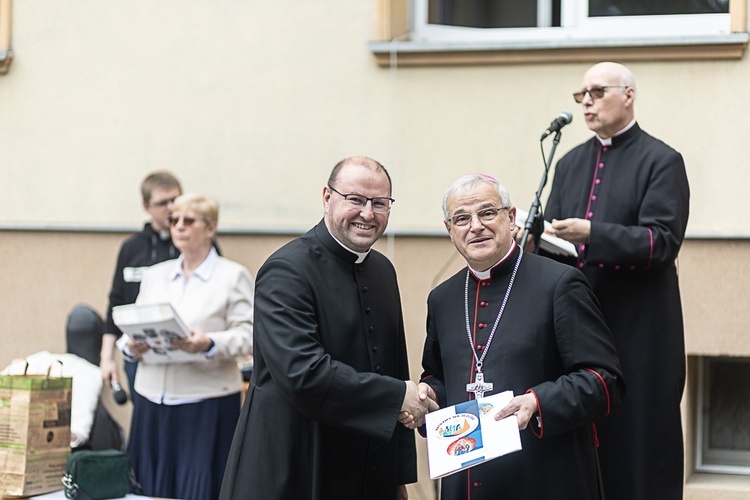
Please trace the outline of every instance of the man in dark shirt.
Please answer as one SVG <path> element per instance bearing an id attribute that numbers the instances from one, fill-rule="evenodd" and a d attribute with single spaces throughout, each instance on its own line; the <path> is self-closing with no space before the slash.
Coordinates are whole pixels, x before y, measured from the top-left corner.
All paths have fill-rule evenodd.
<path id="1" fill-rule="evenodd" d="M 131 236 L 122 244 L 117 261 L 110 293 L 108 310 L 102 342 L 101 357 L 101 372 L 105 384 L 118 383 L 117 369 L 113 354 L 115 341 L 123 334 L 112 320 L 112 310 L 115 306 L 134 303 L 139 292 L 143 269 L 153 265 L 179 256 L 179 251 L 173 246 L 170 235 L 168 218 L 175 198 L 183 193 L 178 180 L 170 173 L 163 171 L 158 171 L 147 176 L 141 184 L 143 209 L 149 214 L 151 221 L 145 224 L 141 232 Z M 131 393 L 138 363 L 125 361 L 125 368 Z"/>

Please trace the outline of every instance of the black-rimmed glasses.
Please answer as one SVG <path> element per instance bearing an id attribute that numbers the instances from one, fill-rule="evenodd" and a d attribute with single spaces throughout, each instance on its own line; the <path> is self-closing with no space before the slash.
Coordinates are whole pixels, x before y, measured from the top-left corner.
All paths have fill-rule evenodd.
<path id="1" fill-rule="evenodd" d="M 376 213 L 387 213 L 390 211 L 392 204 L 396 201 L 392 198 L 386 197 L 379 197 L 369 198 L 359 194 L 353 193 L 344 194 L 338 191 L 329 184 L 328 188 L 343 197 L 346 201 L 350 203 L 352 209 L 364 209 L 369 200 L 372 204 L 372 211 Z"/>
<path id="2" fill-rule="evenodd" d="M 582 103 L 582 102 L 588 92 L 593 100 L 598 99 L 603 97 L 607 89 L 612 88 L 628 88 L 628 86 L 602 86 L 600 87 L 594 87 L 590 89 L 584 89 L 578 92 L 573 93 L 574 100 L 578 103 Z"/>
<path id="3" fill-rule="evenodd" d="M 168 218 L 168 222 L 170 226 L 175 227 L 179 222 L 181 218 L 184 226 L 188 227 L 192 226 L 195 222 L 200 220 L 205 222 L 205 219 L 198 217 L 185 216 L 179 217 L 175 217 L 170 215 Z"/>
<path id="4" fill-rule="evenodd" d="M 488 223 L 493 221 L 498 215 L 501 210 L 507 210 L 511 207 L 491 207 L 480 210 L 475 213 L 463 213 L 454 215 L 449 219 L 452 225 L 460 227 L 467 226 L 475 215 L 483 223 Z"/>

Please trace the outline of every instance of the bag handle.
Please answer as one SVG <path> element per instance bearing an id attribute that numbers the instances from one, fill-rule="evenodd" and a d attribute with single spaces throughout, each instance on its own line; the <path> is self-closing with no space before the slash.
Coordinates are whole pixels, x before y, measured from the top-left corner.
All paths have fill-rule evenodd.
<path id="1" fill-rule="evenodd" d="M 61 360 L 57 359 L 55 359 L 53 363 L 50 364 L 47 370 L 47 373 L 46 378 L 48 379 L 52 378 L 51 372 L 54 365 L 56 363 L 60 365 L 60 375 L 58 378 L 63 376 L 63 370 L 64 366 Z M 28 362 L 26 362 L 27 366 L 27 370 L 28 368 Z"/>
<path id="2" fill-rule="evenodd" d="M 47 379 L 54 378 L 58 378 L 63 377 L 63 370 L 64 366 L 63 362 L 59 359 L 55 359 L 49 365 L 47 369 L 46 377 Z M 28 370 L 30 366 L 29 361 L 25 358 L 21 359 L 17 358 L 7 367 L 8 371 L 7 375 L 13 375 L 11 372 L 11 367 L 15 364 L 20 362 L 24 362 L 24 367 L 23 372 L 21 376 L 28 377 Z M 60 373 L 59 377 L 52 377 L 52 369 L 56 364 L 60 364 Z"/>

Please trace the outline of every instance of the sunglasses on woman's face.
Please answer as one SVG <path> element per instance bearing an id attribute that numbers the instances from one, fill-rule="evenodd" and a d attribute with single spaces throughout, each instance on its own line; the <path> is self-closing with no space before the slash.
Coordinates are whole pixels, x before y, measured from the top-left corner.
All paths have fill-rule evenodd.
<path id="1" fill-rule="evenodd" d="M 189 227 L 193 225 L 197 221 L 202 219 L 198 217 L 184 216 L 180 217 L 176 217 L 169 215 L 168 220 L 170 226 L 174 227 L 178 224 L 181 219 L 185 227 Z"/>

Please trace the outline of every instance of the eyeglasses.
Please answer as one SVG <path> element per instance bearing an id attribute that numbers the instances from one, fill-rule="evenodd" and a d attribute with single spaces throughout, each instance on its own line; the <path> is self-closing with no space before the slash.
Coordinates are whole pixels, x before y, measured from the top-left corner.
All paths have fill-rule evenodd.
<path id="1" fill-rule="evenodd" d="M 198 217 L 185 216 L 179 217 L 174 217 L 170 215 L 167 220 L 168 220 L 170 226 L 174 227 L 178 224 L 181 219 L 185 227 L 189 227 L 193 225 L 196 221 L 200 220 L 206 222 L 205 219 Z"/>
<path id="2" fill-rule="evenodd" d="M 452 225 L 460 227 L 467 226 L 471 221 L 474 215 L 483 223 L 488 223 L 493 221 L 498 215 L 501 210 L 507 210 L 511 207 L 493 207 L 489 208 L 483 209 L 475 213 L 468 213 L 456 214 L 449 219 Z"/>
<path id="3" fill-rule="evenodd" d="M 581 103 L 585 97 L 587 93 L 591 96 L 592 100 L 598 99 L 603 97 L 607 89 L 612 88 L 628 88 L 628 86 L 602 86 L 600 87 L 596 87 L 589 89 L 584 89 L 578 92 L 573 93 L 574 100 L 578 103 Z"/>
<path id="4" fill-rule="evenodd" d="M 177 197 L 174 197 L 150 203 L 152 206 L 161 207 L 165 207 L 169 204 L 174 202 L 176 198 Z"/>
<path id="5" fill-rule="evenodd" d="M 343 197 L 351 205 L 350 209 L 364 209 L 366 206 L 368 201 L 372 201 L 372 211 L 376 213 L 387 213 L 390 211 L 392 204 L 396 201 L 392 198 L 386 197 L 379 197 L 369 198 L 359 194 L 343 194 L 328 184 L 329 189 Z"/>

